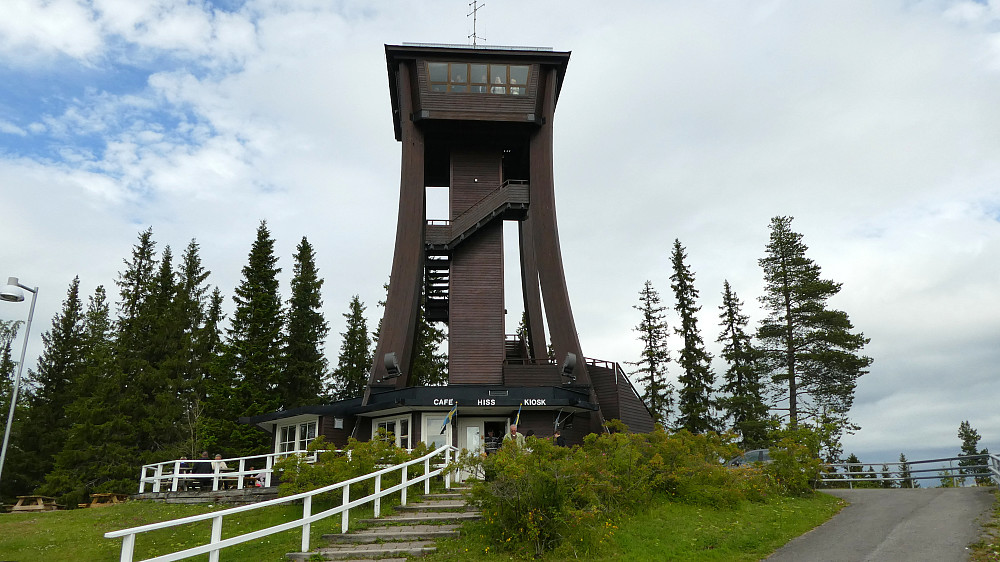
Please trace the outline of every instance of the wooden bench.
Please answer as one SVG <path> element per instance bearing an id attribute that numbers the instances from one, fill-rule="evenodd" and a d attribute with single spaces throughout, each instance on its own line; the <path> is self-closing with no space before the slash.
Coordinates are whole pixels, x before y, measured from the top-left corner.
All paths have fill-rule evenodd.
<path id="1" fill-rule="evenodd" d="M 17 502 L 11 509 L 11 513 L 26 512 L 42 512 L 59 510 L 65 507 L 56 503 L 55 498 L 44 496 L 32 495 L 30 496 L 17 496 Z"/>
<path id="2" fill-rule="evenodd" d="M 108 506 L 123 503 L 128 500 L 128 495 L 120 493 L 95 493 L 91 495 L 91 502 L 87 507 L 91 508 Z"/>

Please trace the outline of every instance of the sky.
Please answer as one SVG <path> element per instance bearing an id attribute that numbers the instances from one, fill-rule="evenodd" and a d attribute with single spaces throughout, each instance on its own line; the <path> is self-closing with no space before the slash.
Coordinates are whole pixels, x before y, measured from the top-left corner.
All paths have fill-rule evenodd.
<path id="1" fill-rule="evenodd" d="M 760 267 L 771 217 L 790 215 L 824 276 L 844 285 L 828 305 L 844 311 L 871 342 L 864 350 L 875 362 L 858 384 L 851 418 L 863 428 L 844 440 L 845 450 L 869 462 L 956 454 L 958 425 L 966 419 L 984 436 L 979 446 L 1000 452 L 1000 29 L 1000 2 L 851 0 L 804 2 L 774 0 L 594 1 L 491 0 L 478 14 L 476 33 L 486 45 L 544 46 L 572 53 L 554 122 L 554 166 L 560 238 L 573 312 L 585 355 L 624 363 L 639 359 L 637 295 L 646 279 L 671 303 L 669 251 L 675 238 L 685 247 L 700 297 L 699 325 L 710 352 L 717 355 L 722 282 L 729 281 L 756 326 L 763 281 Z M 394 140 L 383 45 L 416 42 L 467 44 L 472 30 L 469 5 L 463 1 L 199 0 L 3 0 L 0 7 L 0 273 L 40 289 L 27 362 L 30 367 L 74 277 L 79 275 L 83 294 L 113 284 L 141 230 L 151 227 L 159 249 L 169 245 L 176 256 L 195 238 L 212 283 L 231 301 L 260 221 L 266 220 L 275 242 L 286 300 L 295 247 L 304 235 L 316 249 L 330 334 L 325 351 L 335 364 L 349 299 L 356 293 L 367 306 L 368 325 L 376 326 L 392 260 L 401 146 Z M 28 306 L 0 302 L 0 320 L 25 320 Z M 509 302 L 510 331 L 518 321 L 520 303 Z"/>

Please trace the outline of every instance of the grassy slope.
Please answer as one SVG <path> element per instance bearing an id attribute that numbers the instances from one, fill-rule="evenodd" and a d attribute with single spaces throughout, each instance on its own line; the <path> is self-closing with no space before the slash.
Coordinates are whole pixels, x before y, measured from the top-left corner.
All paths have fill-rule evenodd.
<path id="1" fill-rule="evenodd" d="M 19 562 L 84 560 L 91 561 L 114 561 L 119 559 L 122 539 L 104 539 L 105 532 L 203 513 L 229 506 L 184 505 L 149 502 L 128 502 L 114 506 L 32 514 L 0 514 L 0 560 L 15 560 Z M 210 531 L 210 520 L 189 525 L 141 535 L 137 538 L 137 560 L 207 543 Z M 225 549 L 220 559 L 235 561 L 285 561 L 285 553 L 300 550 L 301 532 L 289 531 L 268 538 Z M 223 536 L 228 537 L 295 519 L 301 516 L 302 506 L 275 506 L 250 514 L 240 514 L 224 519 Z M 313 525 L 312 537 L 315 543 L 321 533 L 339 531 L 340 516 L 333 516 Z M 351 510 L 352 519 L 365 515 L 362 510 Z M 326 508 L 315 502 L 313 512 Z"/>
<path id="2" fill-rule="evenodd" d="M 758 560 L 789 540 L 823 522 L 840 508 L 838 501 L 829 496 L 819 494 L 805 499 L 780 498 L 765 504 L 745 504 L 732 511 L 671 503 L 661 503 L 648 512 L 622 523 L 603 552 L 588 554 L 587 558 L 605 560 Z M 0 514 L 0 559 L 13 559 L 21 562 L 70 560 L 117 561 L 122 541 L 103 539 L 103 532 L 211 511 L 208 506 L 172 505 L 149 502 L 131 502 L 118 506 L 36 514 Z M 208 538 L 209 522 L 140 536 L 137 555 L 146 557 L 203 543 Z M 222 560 L 281 561 L 285 553 L 298 550 L 299 532 L 291 531 L 264 540 L 224 550 Z M 300 513 L 301 506 L 279 506 L 251 516 L 239 516 L 225 519 L 224 537 L 293 519 Z M 430 560 L 482 560 L 485 544 L 465 538 L 441 543 L 441 551 Z M 322 532 L 332 532 L 339 523 L 339 517 L 333 517 L 313 526 L 314 543 Z M 545 559 L 560 560 L 572 558 L 574 553 L 567 551 Z M 365 514 L 352 512 L 352 520 Z"/>
<path id="3" fill-rule="evenodd" d="M 616 560 L 730 561 L 762 559 L 793 538 L 826 521 L 843 507 L 842 501 L 825 494 L 816 494 L 807 498 L 778 498 L 763 504 L 745 503 L 735 509 L 719 509 L 666 502 L 657 504 L 647 512 L 622 522 L 599 553 L 574 552 L 568 546 L 543 558 L 551 562 L 563 560 L 582 559 L 611 561 Z M 426 560 L 480 560 L 488 553 L 493 559 L 511 559 L 510 555 L 501 553 L 494 556 L 494 548 L 486 549 L 487 544 L 474 536 L 439 542 L 439 552 Z"/>

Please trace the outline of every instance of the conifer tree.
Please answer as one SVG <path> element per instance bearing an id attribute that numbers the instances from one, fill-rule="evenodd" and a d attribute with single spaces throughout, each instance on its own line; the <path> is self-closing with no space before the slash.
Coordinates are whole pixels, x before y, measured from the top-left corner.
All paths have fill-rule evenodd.
<path id="1" fill-rule="evenodd" d="M 0 412 L 7 413 L 9 406 L 9 401 L 11 394 L 16 364 L 13 360 L 12 351 L 13 340 L 15 339 L 19 326 L 19 321 L 8 321 L 0 320 Z M 2 420 L 6 423 L 6 417 Z"/>
<path id="2" fill-rule="evenodd" d="M 31 485 L 25 474 L 31 470 L 24 460 L 20 445 L 22 441 L 20 434 L 23 423 L 19 422 L 27 410 L 28 393 L 24 392 L 23 384 L 18 397 L 17 412 L 11 429 L 8 450 L 3 469 L 3 478 L 0 482 L 0 499 L 7 501 L 18 495 L 26 495 Z M 0 321 L 0 436 L 5 431 L 8 417 L 17 362 L 13 360 L 12 351 L 13 345 L 23 321 Z"/>
<path id="3" fill-rule="evenodd" d="M 900 478 L 898 486 L 901 488 L 920 488 L 920 483 L 912 478 L 911 468 L 904 453 L 900 453 L 899 460 L 899 468 L 898 477 Z"/>
<path id="4" fill-rule="evenodd" d="M 257 415 L 278 410 L 280 405 L 279 385 L 284 361 L 282 355 L 283 312 L 277 277 L 280 272 L 274 252 L 274 243 L 266 224 L 263 220 L 257 230 L 257 235 L 249 253 L 247 265 L 242 269 L 243 277 L 232 298 L 236 306 L 227 332 L 222 370 L 227 371 L 212 397 L 216 403 L 212 408 L 212 414 L 218 426 L 213 430 L 215 434 L 212 443 L 225 450 L 226 454 L 244 455 L 260 452 L 268 447 L 269 437 L 254 427 L 238 423 L 238 417 Z"/>
<path id="5" fill-rule="evenodd" d="M 705 433 L 716 429 L 719 425 L 715 415 L 716 406 L 713 387 L 715 376 L 711 368 L 711 355 L 706 351 L 697 321 L 696 313 L 702 308 L 696 304 L 699 293 L 694 284 L 694 275 L 685 261 L 687 256 L 679 240 L 675 239 L 671 259 L 673 273 L 671 277 L 671 287 L 675 296 L 675 309 L 680 317 L 680 326 L 674 329 L 675 333 L 681 337 L 683 344 L 679 354 L 678 363 L 682 371 L 678 378 L 679 386 L 677 403 L 679 414 L 677 422 L 678 428 L 683 428 L 695 434 Z"/>
<path id="6" fill-rule="evenodd" d="M 29 405 L 21 429 L 21 454 L 26 470 L 26 484 L 32 489 L 38 486 L 54 464 L 56 455 L 65 445 L 69 428 L 69 421 L 65 414 L 66 407 L 73 402 L 77 388 L 85 367 L 84 310 L 79 295 L 79 277 L 75 277 L 70 284 L 60 312 L 53 318 L 51 328 L 42 334 L 43 352 L 37 363 L 37 368 L 29 373 L 30 384 L 33 390 L 28 401 Z"/>
<path id="7" fill-rule="evenodd" d="M 801 421 L 823 414 L 848 428 L 847 414 L 853 402 L 857 378 L 865 374 L 873 360 L 859 353 L 869 341 L 862 333 L 852 333 L 853 326 L 846 313 L 828 308 L 826 301 L 840 291 L 842 284 L 820 278 L 820 267 L 805 255 L 807 247 L 802 241 L 802 235 L 791 230 L 792 217 L 773 217 L 770 225 L 771 233 L 765 257 L 759 260 L 765 279 L 765 293 L 760 299 L 768 314 L 757 330 L 757 339 L 761 344 L 773 385 L 772 407 L 787 404 L 789 425 L 794 428 Z"/>
<path id="8" fill-rule="evenodd" d="M 321 289 L 324 281 L 319 276 L 313 248 L 303 236 L 294 257 L 293 274 L 291 282 L 291 294 L 288 304 L 287 335 L 284 353 L 285 366 L 283 379 L 280 388 L 283 408 L 288 409 L 307 404 L 314 404 L 319 402 L 328 368 L 324 352 L 324 342 L 330 329 L 322 314 Z"/>
<path id="9" fill-rule="evenodd" d="M 653 416 L 655 422 L 667 428 L 674 402 L 673 387 L 667 379 L 667 365 L 670 359 L 667 343 L 668 327 L 664 312 L 666 308 L 660 304 L 660 296 L 648 279 L 639 294 L 639 304 L 632 306 L 642 314 L 641 322 L 634 328 L 639 334 L 639 339 L 643 344 L 640 361 L 633 363 L 638 369 L 632 373 L 636 382 L 643 390 L 642 399 Z"/>
<path id="10" fill-rule="evenodd" d="M 433 386 L 446 385 L 449 379 L 447 355 L 440 351 L 440 347 L 447 337 L 446 331 L 427 321 L 424 314 L 424 306 L 418 311 L 417 328 L 415 335 L 416 343 L 416 349 L 410 375 L 410 384 L 414 386 Z"/>
<path id="11" fill-rule="evenodd" d="M 969 421 L 965 420 L 960 425 L 957 436 L 962 442 L 959 455 L 960 459 L 958 463 L 960 467 L 969 467 L 977 465 L 985 464 L 985 460 L 980 456 L 989 454 L 988 449 L 978 450 L 978 444 L 981 438 L 978 431 L 972 427 Z M 977 477 L 976 482 L 980 485 L 990 485 L 990 477 Z M 978 470 L 969 468 L 961 468 L 960 473 L 964 475 L 979 472 Z M 966 478 L 960 478 L 961 482 L 964 484 Z"/>
<path id="12" fill-rule="evenodd" d="M 716 342 L 723 344 L 721 355 L 728 365 L 721 390 L 726 394 L 719 401 L 728 418 L 732 420 L 732 429 L 741 436 L 741 446 L 745 449 L 753 449 L 765 446 L 768 441 L 768 408 L 764 402 L 758 362 L 758 353 L 752 344 L 750 335 L 745 332 L 750 319 L 742 311 L 743 303 L 725 280 L 719 317 L 722 330 Z"/>
<path id="13" fill-rule="evenodd" d="M 361 397 L 367 383 L 372 364 L 371 340 L 364 315 L 365 306 L 360 300 L 358 295 L 354 295 L 349 304 L 349 311 L 343 315 L 346 320 L 346 326 L 345 331 L 341 333 L 342 342 L 337 366 L 333 373 L 332 386 L 327 392 L 338 400 L 342 400 Z"/>

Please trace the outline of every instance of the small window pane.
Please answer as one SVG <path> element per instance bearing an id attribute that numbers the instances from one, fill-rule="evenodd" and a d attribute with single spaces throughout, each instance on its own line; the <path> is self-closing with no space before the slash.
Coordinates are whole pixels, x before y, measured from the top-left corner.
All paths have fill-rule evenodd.
<path id="1" fill-rule="evenodd" d="M 448 63 L 428 63 L 428 68 L 430 80 L 432 82 L 447 82 L 448 67 Z"/>
<path id="2" fill-rule="evenodd" d="M 526 93 L 526 89 L 523 87 L 511 86 L 510 91 L 511 95 L 523 95 Z"/>
<path id="3" fill-rule="evenodd" d="M 449 91 L 454 92 L 468 92 L 468 87 L 464 85 L 451 85 Z"/>
<path id="4" fill-rule="evenodd" d="M 453 63 L 451 65 L 451 77 L 450 81 L 453 83 L 463 83 L 463 84 L 467 82 L 467 64 Z"/>
<path id="5" fill-rule="evenodd" d="M 490 80 L 491 84 L 507 84 L 507 65 L 490 65 Z"/>
<path id="6" fill-rule="evenodd" d="M 527 84 L 529 68 L 528 66 L 510 66 L 510 84 Z"/>
<path id="7" fill-rule="evenodd" d="M 477 84 L 485 84 L 488 82 L 487 77 L 487 65 L 483 64 L 470 64 L 470 82 Z"/>
<path id="8" fill-rule="evenodd" d="M 447 88 L 446 84 L 432 84 L 431 87 L 431 91 L 434 92 L 446 92 Z"/>

